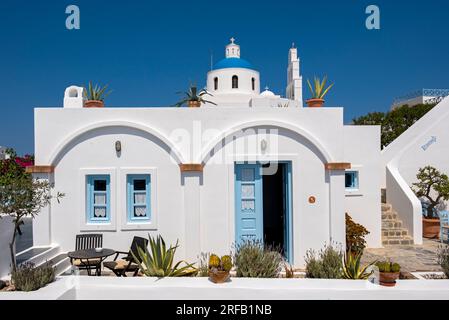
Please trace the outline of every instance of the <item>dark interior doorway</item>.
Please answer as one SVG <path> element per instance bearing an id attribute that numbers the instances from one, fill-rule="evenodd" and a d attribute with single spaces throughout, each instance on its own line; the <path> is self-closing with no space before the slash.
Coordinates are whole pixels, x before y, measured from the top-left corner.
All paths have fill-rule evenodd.
<path id="1" fill-rule="evenodd" d="M 277 247 L 284 253 L 285 247 L 285 235 L 286 203 L 285 177 L 286 163 L 278 163 L 277 171 L 273 174 L 264 174 L 262 178 L 263 180 L 263 225 L 264 243 L 267 245 Z M 270 164 L 262 166 L 266 169 Z"/>

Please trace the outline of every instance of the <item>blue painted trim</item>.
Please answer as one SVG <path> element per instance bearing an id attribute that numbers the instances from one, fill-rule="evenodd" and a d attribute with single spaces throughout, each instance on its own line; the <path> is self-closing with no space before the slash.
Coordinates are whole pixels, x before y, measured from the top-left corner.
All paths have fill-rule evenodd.
<path id="1" fill-rule="evenodd" d="M 232 57 L 230 58 L 225 58 L 221 60 L 214 65 L 212 69 L 214 70 L 230 68 L 242 68 L 255 70 L 251 63 L 246 60 L 241 58 Z"/>
<path id="2" fill-rule="evenodd" d="M 345 174 L 345 189 L 348 190 L 358 190 L 359 188 L 359 172 L 357 171 L 346 171 Z M 347 187 L 346 186 L 346 175 L 350 175 L 351 177 L 351 185 Z"/>
<path id="3" fill-rule="evenodd" d="M 251 237 L 263 241 L 263 195 L 262 180 L 260 172 L 261 168 L 260 164 L 235 164 L 235 224 L 236 236 L 235 240 L 238 245 L 245 237 Z M 242 197 L 241 191 L 242 185 L 254 185 L 254 197 Z M 246 212 L 242 210 L 242 200 L 254 200 L 254 213 Z M 251 169 L 254 173 L 254 177 L 253 181 L 242 181 L 242 169 Z M 254 229 L 250 230 L 248 229 L 244 230 L 243 219 L 255 219 Z"/>
<path id="4" fill-rule="evenodd" d="M 86 214 L 88 223 L 109 223 L 111 218 L 110 209 L 110 175 L 86 175 Z M 98 180 L 106 180 L 106 191 L 94 191 L 94 182 Z M 94 202 L 94 194 L 105 194 L 106 198 L 106 205 L 96 205 Z M 106 217 L 102 218 L 94 217 L 94 207 L 106 207 Z"/>
<path id="5" fill-rule="evenodd" d="M 127 176 L 127 221 L 135 223 L 142 222 L 146 222 L 151 221 L 152 212 L 151 211 L 151 176 L 148 174 L 131 174 Z M 145 180 L 146 189 L 145 191 L 146 199 L 146 203 L 135 203 L 134 200 L 135 199 L 134 195 L 137 193 L 144 193 L 140 191 L 134 191 L 134 180 Z M 147 212 L 147 217 L 134 217 L 134 207 L 146 206 Z"/>
<path id="6" fill-rule="evenodd" d="M 292 192 L 292 161 L 286 161 L 284 162 L 278 162 L 285 164 L 284 180 L 286 187 L 287 192 L 285 201 L 287 205 L 286 208 L 287 209 L 286 216 L 286 224 L 284 232 L 286 232 L 286 238 L 287 240 L 284 245 L 286 246 L 286 258 L 289 263 L 293 263 L 293 219 L 292 214 L 293 216 Z"/>

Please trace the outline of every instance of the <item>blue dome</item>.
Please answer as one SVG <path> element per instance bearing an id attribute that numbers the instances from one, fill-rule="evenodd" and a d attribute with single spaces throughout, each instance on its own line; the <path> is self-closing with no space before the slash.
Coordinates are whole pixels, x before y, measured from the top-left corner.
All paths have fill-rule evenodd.
<path id="1" fill-rule="evenodd" d="M 254 71 L 254 68 L 251 63 L 250 63 L 246 60 L 240 58 L 236 58 L 232 57 L 234 58 L 225 58 L 218 62 L 213 66 L 213 70 L 228 68 L 240 68 L 253 69 Z"/>

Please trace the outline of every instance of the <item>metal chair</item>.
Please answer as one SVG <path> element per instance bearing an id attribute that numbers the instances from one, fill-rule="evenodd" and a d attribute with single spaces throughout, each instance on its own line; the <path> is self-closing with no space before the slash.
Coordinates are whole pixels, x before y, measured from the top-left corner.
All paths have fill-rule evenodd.
<path id="1" fill-rule="evenodd" d="M 75 246 L 75 250 L 84 250 L 97 248 L 102 247 L 103 241 L 103 234 L 77 234 L 76 237 Z M 95 269 L 97 273 L 101 266 L 101 259 L 94 259 L 87 261 L 82 262 L 78 259 L 71 259 L 71 264 L 77 267 L 81 270 Z"/>
<path id="2" fill-rule="evenodd" d="M 135 236 L 133 239 L 129 252 L 123 252 L 117 251 L 116 255 L 113 261 L 107 261 L 103 263 L 104 267 L 110 269 L 116 276 L 121 277 L 119 276 L 126 277 L 126 272 L 133 272 L 133 276 L 137 275 L 139 270 L 139 266 L 135 262 L 132 253 L 139 259 L 139 262 L 141 262 L 138 252 L 137 248 L 139 247 L 143 249 L 147 247 L 148 243 L 148 239 L 143 238 Z M 120 254 L 127 255 L 122 259 L 117 260 Z"/>
<path id="3" fill-rule="evenodd" d="M 445 242 L 449 244 L 449 212 L 447 211 L 441 211 L 439 212 L 440 222 L 440 240 L 442 243 L 446 243 Z"/>

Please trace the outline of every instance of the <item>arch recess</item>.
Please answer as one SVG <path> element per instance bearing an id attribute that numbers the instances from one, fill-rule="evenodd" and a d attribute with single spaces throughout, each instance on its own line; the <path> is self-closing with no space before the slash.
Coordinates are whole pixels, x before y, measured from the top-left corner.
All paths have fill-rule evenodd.
<path id="1" fill-rule="evenodd" d="M 333 158 L 330 154 L 324 147 L 311 133 L 304 129 L 296 125 L 286 122 L 269 119 L 270 120 L 258 120 L 247 122 L 241 123 L 232 127 L 228 128 L 224 133 L 218 136 L 209 142 L 202 150 L 201 154 L 201 158 L 196 162 L 206 164 L 209 156 L 210 152 L 214 150 L 215 146 L 226 138 L 241 130 L 250 129 L 248 128 L 264 126 L 276 127 L 280 129 L 285 129 L 293 132 L 303 137 L 316 147 L 323 157 L 328 163 L 333 162 Z"/>
<path id="2" fill-rule="evenodd" d="M 59 158 L 64 151 L 65 147 L 69 145 L 73 141 L 80 136 L 91 131 L 103 128 L 114 127 L 124 127 L 139 130 L 155 137 L 165 144 L 171 152 L 172 155 L 178 163 L 183 163 L 183 156 L 175 145 L 160 132 L 155 129 L 140 123 L 125 121 L 105 121 L 107 122 L 102 122 L 91 124 L 76 131 L 67 136 L 57 147 L 50 158 L 50 165 L 56 165 L 55 161 Z"/>

